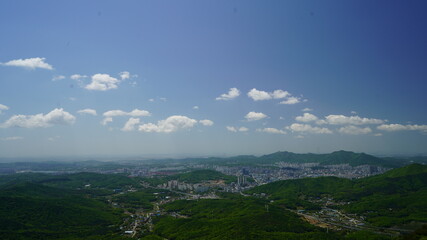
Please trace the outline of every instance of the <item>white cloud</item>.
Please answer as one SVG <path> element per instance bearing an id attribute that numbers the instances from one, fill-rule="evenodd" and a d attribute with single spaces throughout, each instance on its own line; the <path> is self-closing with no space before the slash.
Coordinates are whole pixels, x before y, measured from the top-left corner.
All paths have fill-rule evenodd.
<path id="1" fill-rule="evenodd" d="M 323 119 L 320 119 L 316 121 L 316 124 L 321 125 L 329 123 L 327 121 Z"/>
<path id="2" fill-rule="evenodd" d="M 152 98 L 148 99 L 149 102 L 153 102 L 156 101 Z"/>
<path id="3" fill-rule="evenodd" d="M 197 123 L 197 120 L 186 117 L 186 116 L 175 115 L 167 118 L 168 119 L 158 121 L 157 124 L 150 123 L 144 124 L 139 126 L 139 131 L 144 132 L 150 132 L 169 133 L 174 132 L 180 129 L 184 129 L 191 128 Z"/>
<path id="4" fill-rule="evenodd" d="M 138 124 L 140 123 L 140 119 L 138 118 L 129 118 L 129 120 L 127 121 L 122 129 L 122 131 L 133 131 Z"/>
<path id="5" fill-rule="evenodd" d="M 105 117 L 101 122 L 101 124 L 105 126 L 106 125 L 111 122 L 113 122 L 113 121 L 112 117 Z"/>
<path id="6" fill-rule="evenodd" d="M 290 105 L 296 104 L 300 102 L 300 98 L 294 97 L 290 97 L 285 100 L 280 102 L 279 104 L 283 104 Z"/>
<path id="7" fill-rule="evenodd" d="M 87 108 L 88 109 L 84 109 L 77 111 L 77 112 L 81 114 L 87 114 L 95 116 L 97 116 L 97 114 L 96 110 Z"/>
<path id="8" fill-rule="evenodd" d="M 381 133 L 378 133 L 374 134 L 374 136 L 383 136 L 383 134 Z"/>
<path id="9" fill-rule="evenodd" d="M 333 132 L 327 128 L 313 127 L 311 125 L 307 124 L 294 123 L 286 128 L 295 132 L 307 133 L 326 134 L 330 134 Z"/>
<path id="10" fill-rule="evenodd" d="M 318 117 L 312 114 L 308 113 L 304 113 L 303 116 L 298 116 L 294 119 L 297 121 L 302 122 L 310 122 L 318 120 Z"/>
<path id="11" fill-rule="evenodd" d="M 237 131 L 242 132 L 247 132 L 249 129 L 245 127 L 241 127 L 237 129 L 239 130 Z"/>
<path id="12" fill-rule="evenodd" d="M 341 133 L 345 134 L 356 135 L 367 134 L 372 132 L 371 128 L 367 127 L 363 128 L 362 127 L 358 127 L 351 125 L 349 126 L 342 127 L 337 130 Z"/>
<path id="13" fill-rule="evenodd" d="M 247 93 L 248 97 L 252 98 L 255 101 L 269 100 L 272 99 L 272 95 L 269 93 L 265 91 L 261 91 L 254 88 Z"/>
<path id="14" fill-rule="evenodd" d="M 268 116 L 263 113 L 259 112 L 250 112 L 244 117 L 249 121 L 253 121 L 260 120 L 267 117 Z"/>
<path id="15" fill-rule="evenodd" d="M 86 75 L 74 74 L 69 77 L 73 80 L 78 80 L 83 79 L 89 77 Z"/>
<path id="16" fill-rule="evenodd" d="M 278 89 L 278 90 L 273 91 L 273 93 L 270 93 L 274 99 L 280 99 L 285 98 L 291 95 L 289 92 Z"/>
<path id="17" fill-rule="evenodd" d="M 50 137 L 46 140 L 53 142 L 59 139 L 61 137 L 59 136 L 53 136 L 55 137 Z"/>
<path id="18" fill-rule="evenodd" d="M 158 98 L 162 101 L 166 102 L 167 100 L 167 98 L 163 97 Z"/>
<path id="19" fill-rule="evenodd" d="M 205 126 L 211 126 L 215 123 L 213 121 L 206 119 L 204 120 L 199 120 L 199 124 L 200 123 Z"/>
<path id="20" fill-rule="evenodd" d="M 230 88 L 229 92 L 225 94 L 221 94 L 220 96 L 215 99 L 218 100 L 223 100 L 228 101 L 226 100 L 231 100 L 239 96 L 240 95 L 240 91 L 236 88 Z"/>
<path id="21" fill-rule="evenodd" d="M 260 90 L 258 90 L 255 88 L 253 88 L 247 93 L 248 97 L 252 98 L 254 101 L 258 101 L 274 99 L 281 99 L 287 97 L 291 95 L 289 92 L 281 90 L 282 89 L 275 90 L 272 92 L 268 92 Z"/>
<path id="22" fill-rule="evenodd" d="M 119 73 L 119 75 L 121 79 L 121 80 L 125 80 L 130 78 L 130 73 L 126 71 L 122 71 L 124 72 Z"/>
<path id="23" fill-rule="evenodd" d="M 5 66 L 10 66 L 23 67 L 29 69 L 33 69 L 40 68 L 49 70 L 53 70 L 53 67 L 49 64 L 45 62 L 45 58 L 41 58 L 38 57 L 34 58 L 23 59 L 11 60 L 11 61 L 4 63 L 1 64 Z"/>
<path id="24" fill-rule="evenodd" d="M 355 125 L 374 124 L 381 124 L 385 122 L 384 120 L 371 118 L 362 118 L 358 116 L 350 116 L 350 117 L 342 115 L 329 115 L 325 117 L 328 124 L 335 125 L 349 125 L 347 124 Z"/>
<path id="25" fill-rule="evenodd" d="M 69 100 L 71 101 L 75 101 L 78 100 L 74 97 L 69 97 Z"/>
<path id="26" fill-rule="evenodd" d="M 0 114 L 1 114 L 3 110 L 7 110 L 10 108 L 8 106 L 1 104 L 0 105 Z"/>
<path id="27" fill-rule="evenodd" d="M 230 126 L 226 126 L 226 129 L 231 132 L 237 132 L 237 129 L 234 127 Z"/>
<path id="28" fill-rule="evenodd" d="M 351 115 L 352 114 L 354 115 L 358 113 L 355 111 L 351 111 Z"/>
<path id="29" fill-rule="evenodd" d="M 310 108 L 305 108 L 300 111 L 307 112 L 313 111 L 314 110 Z"/>
<path id="30" fill-rule="evenodd" d="M 19 136 L 13 136 L 11 137 L 7 137 L 0 139 L 3 141 L 13 141 L 25 139 L 23 137 Z"/>
<path id="31" fill-rule="evenodd" d="M 7 110 L 10 108 L 8 106 L 1 104 L 0 105 L 0 110 Z"/>
<path id="32" fill-rule="evenodd" d="M 276 134 L 286 134 L 286 132 L 285 131 L 274 128 L 264 128 L 262 129 L 258 129 L 255 131 L 262 132 Z"/>
<path id="33" fill-rule="evenodd" d="M 199 106 L 193 106 L 193 107 L 194 110 L 198 110 L 199 108 Z"/>
<path id="34" fill-rule="evenodd" d="M 91 83 L 85 86 L 85 89 L 92 90 L 101 91 L 105 91 L 113 89 L 115 89 L 118 87 L 117 85 L 120 81 L 117 79 L 107 74 L 99 74 L 99 73 L 94 75 L 90 78 L 92 79 Z"/>
<path id="35" fill-rule="evenodd" d="M 52 77 L 52 81 L 56 81 L 60 80 L 65 79 L 65 76 L 61 75 L 56 75 Z"/>
<path id="36" fill-rule="evenodd" d="M 110 110 L 108 111 L 103 113 L 103 116 L 108 117 L 124 116 L 126 116 L 130 113 L 120 110 Z"/>
<path id="37" fill-rule="evenodd" d="M 61 108 L 57 108 L 46 114 L 26 115 L 15 115 L 2 124 L 2 127 L 7 127 L 5 128 L 12 127 L 32 128 L 45 127 L 50 127 L 56 125 L 70 125 L 74 123 L 76 118 L 72 115 Z"/>
<path id="38" fill-rule="evenodd" d="M 145 110 L 144 110 L 135 109 L 130 112 L 126 112 L 121 110 L 111 110 L 103 113 L 103 116 L 106 117 L 112 117 L 123 116 L 140 117 L 147 116 L 151 116 L 151 113 Z"/>
<path id="39" fill-rule="evenodd" d="M 407 130 L 418 131 L 427 132 L 427 125 L 411 125 L 393 124 L 383 124 L 379 126 L 378 125 L 377 129 L 390 132 L 395 131 L 402 131 Z"/>
<path id="40" fill-rule="evenodd" d="M 247 132 L 249 129 L 245 127 L 239 127 L 241 128 L 230 126 L 226 126 L 226 129 L 231 132 Z"/>

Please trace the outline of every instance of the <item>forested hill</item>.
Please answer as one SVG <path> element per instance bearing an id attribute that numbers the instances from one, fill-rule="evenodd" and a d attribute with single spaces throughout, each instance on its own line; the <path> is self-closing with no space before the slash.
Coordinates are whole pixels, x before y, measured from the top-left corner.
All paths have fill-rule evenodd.
<path id="1" fill-rule="evenodd" d="M 305 200 L 312 198 L 319 198 L 323 196 L 331 196 L 337 201 L 346 202 L 350 203 L 339 207 L 348 212 L 360 214 L 365 216 L 372 224 L 380 226 L 390 226 L 412 222 L 427 222 L 427 166 L 419 164 L 412 164 L 407 166 L 391 170 L 383 174 L 365 178 L 354 180 L 343 179 L 334 177 L 326 177 L 279 181 L 254 188 L 246 193 L 255 194 L 265 193 L 278 204 L 291 208 L 301 208 L 315 209 L 317 206 Z"/>
<path id="2" fill-rule="evenodd" d="M 0 239 L 90 239 L 117 239 L 117 228 L 110 227 L 120 223 L 122 219 L 122 213 L 112 208 L 105 202 L 90 198 L 74 190 L 68 189 L 61 189 L 29 182 L 21 182 L 0 186 Z"/>
<path id="3" fill-rule="evenodd" d="M 258 157 L 245 155 L 226 158 L 217 158 L 195 159 L 187 159 L 184 161 L 198 161 L 208 163 L 224 163 L 238 165 L 248 165 L 271 164 L 279 162 L 296 163 L 318 163 L 321 165 L 327 165 L 348 164 L 352 166 L 368 165 L 379 166 L 390 168 L 400 167 L 411 163 L 409 159 L 385 158 L 376 157 L 365 153 L 357 153 L 349 151 L 345 151 L 341 150 L 326 154 L 322 154 L 306 153 L 302 154 L 283 151 L 265 155 Z M 424 158 L 417 158 L 418 160 L 422 160 Z"/>

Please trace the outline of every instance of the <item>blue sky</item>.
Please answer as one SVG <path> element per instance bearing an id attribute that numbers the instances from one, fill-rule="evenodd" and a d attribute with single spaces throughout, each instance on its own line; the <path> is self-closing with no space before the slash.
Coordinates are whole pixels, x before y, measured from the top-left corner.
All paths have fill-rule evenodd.
<path id="1" fill-rule="evenodd" d="M 222 156 L 242 154 L 265 154 L 277 151 L 310 152 L 329 152 L 342 149 L 375 154 L 427 154 L 427 82 L 427 18 L 425 1 L 130 1 L 0 1 L 0 157 L 95 156 Z"/>

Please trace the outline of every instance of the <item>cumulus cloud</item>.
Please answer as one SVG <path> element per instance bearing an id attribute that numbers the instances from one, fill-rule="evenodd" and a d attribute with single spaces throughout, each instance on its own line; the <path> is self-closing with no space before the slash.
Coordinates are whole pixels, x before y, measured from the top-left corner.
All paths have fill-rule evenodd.
<path id="1" fill-rule="evenodd" d="M 247 132 L 249 129 L 245 127 L 241 127 L 237 129 L 239 130 L 237 131 L 242 132 Z"/>
<path id="2" fill-rule="evenodd" d="M 249 129 L 245 127 L 239 127 L 241 128 L 230 126 L 226 126 L 226 129 L 231 132 L 247 132 Z"/>
<path id="3" fill-rule="evenodd" d="M 89 77 L 86 75 L 74 74 L 69 77 L 73 80 L 79 80 Z"/>
<path id="4" fill-rule="evenodd" d="M 318 119 L 318 117 L 312 114 L 308 113 L 304 113 L 303 116 L 298 116 L 294 119 L 297 121 L 302 122 L 308 122 L 317 121 Z"/>
<path id="5" fill-rule="evenodd" d="M 329 115 L 325 117 L 325 119 L 328 124 L 335 125 L 356 125 L 375 124 L 381 124 L 385 122 L 384 120 L 371 118 L 362 118 L 358 116 L 353 116 L 335 115 Z"/>
<path id="6" fill-rule="evenodd" d="M 43 58 L 35 57 L 37 58 L 20 59 L 12 60 L 8 62 L 0 64 L 6 66 L 12 66 L 21 67 L 34 70 L 34 69 L 38 68 L 50 70 L 53 70 L 53 66 L 45 62 L 45 59 L 47 58 Z"/>
<path id="7" fill-rule="evenodd" d="M 57 81 L 65 79 L 65 76 L 61 75 L 56 75 L 52 77 L 52 81 Z"/>
<path id="8" fill-rule="evenodd" d="M 230 88 L 229 92 L 224 94 L 221 94 L 218 98 L 217 96 L 216 100 L 223 100 L 228 101 L 226 100 L 231 100 L 239 96 L 240 95 L 240 91 L 236 88 Z"/>
<path id="9" fill-rule="evenodd" d="M 247 93 L 248 97 L 252 98 L 255 101 L 269 100 L 272 99 L 272 95 L 269 93 L 265 91 L 261 91 L 256 89 L 257 88 L 253 88 Z"/>
<path id="10" fill-rule="evenodd" d="M 111 117 L 106 117 L 101 121 L 101 125 L 105 125 L 104 126 L 111 122 L 113 122 L 113 118 Z"/>
<path id="11" fill-rule="evenodd" d="M 363 128 L 362 127 L 358 127 L 351 125 L 349 126 L 342 127 L 337 130 L 341 133 L 345 134 L 356 135 L 367 134 L 372 132 L 371 128 L 367 127 Z"/>
<path id="12" fill-rule="evenodd" d="M 314 110 L 310 108 L 305 108 L 300 111 L 307 112 L 313 111 Z"/>
<path id="13" fill-rule="evenodd" d="M 85 86 L 85 89 L 92 90 L 101 91 L 105 91 L 117 88 L 120 81 L 116 78 L 109 76 L 111 75 L 105 74 L 98 74 L 100 73 L 93 75 L 91 78 L 91 83 Z"/>
<path id="14" fill-rule="evenodd" d="M 147 116 L 151 116 L 151 113 L 145 110 L 144 110 L 135 109 L 130 112 L 126 112 L 121 110 L 111 110 L 103 113 L 103 116 L 106 117 L 112 117 L 123 116 L 140 117 Z"/>
<path id="15" fill-rule="evenodd" d="M 129 116 L 132 117 L 140 117 L 151 116 L 151 113 L 145 110 L 133 109 L 135 110 L 129 111 L 131 112 L 126 112 L 122 110 L 112 110 L 104 112 L 103 115 L 105 117 L 101 122 L 102 125 L 107 125 L 108 123 L 113 121 L 113 117 Z"/>
<path id="16" fill-rule="evenodd" d="M 199 120 L 199 124 L 200 123 L 205 126 L 211 126 L 215 123 L 213 121 L 206 119 L 202 120 Z"/>
<path id="17" fill-rule="evenodd" d="M 4 123 L 1 126 L 5 128 L 13 127 L 32 128 L 45 127 L 43 128 L 50 127 L 56 125 L 69 125 L 74 124 L 76 118 L 72 115 L 61 108 L 57 108 L 46 114 L 42 114 L 42 113 L 34 115 L 14 115 Z"/>
<path id="18" fill-rule="evenodd" d="M 332 132 L 330 129 L 326 128 L 314 127 L 308 124 L 293 123 L 293 124 L 287 127 L 287 129 L 288 129 L 295 132 L 306 133 L 325 134 L 331 134 Z"/>
<path id="19" fill-rule="evenodd" d="M 120 73 L 119 74 L 119 75 L 121 79 L 121 80 L 125 80 L 130 78 L 130 73 L 128 71 L 124 71 Z"/>
<path id="20" fill-rule="evenodd" d="M 254 101 L 258 101 L 274 99 L 281 99 L 290 96 L 290 93 L 279 89 L 272 92 L 268 92 L 260 90 L 258 90 L 255 88 L 253 88 L 247 93 L 248 97 L 252 98 Z"/>
<path id="21" fill-rule="evenodd" d="M 82 114 L 87 114 L 95 116 L 97 116 L 97 114 L 96 110 L 87 108 L 88 109 L 83 109 L 76 112 Z"/>
<path id="22" fill-rule="evenodd" d="M 237 132 L 238 130 L 234 127 L 230 126 L 226 126 L 226 129 L 231 132 Z"/>
<path id="23" fill-rule="evenodd" d="M 23 137 L 19 136 L 13 136 L 9 137 L 1 138 L 2 141 L 15 141 L 24 139 Z"/>
<path id="24" fill-rule="evenodd" d="M 285 100 L 280 102 L 279 104 L 291 105 L 295 104 L 300 103 L 300 98 L 296 97 L 290 97 Z"/>
<path id="25" fill-rule="evenodd" d="M 259 112 L 250 112 L 244 117 L 249 121 L 254 121 L 263 119 L 267 117 L 268 116 L 263 113 Z"/>
<path id="26" fill-rule="evenodd" d="M 141 125 L 140 125 L 138 130 L 142 132 L 152 132 L 165 133 L 169 133 L 177 131 L 181 129 L 185 129 L 192 128 L 197 122 L 197 120 L 186 117 L 186 116 L 175 115 L 167 118 L 168 119 L 158 121 L 157 124 L 149 123 Z"/>
<path id="27" fill-rule="evenodd" d="M 261 129 L 257 129 L 256 131 L 258 132 L 262 132 L 274 134 L 286 134 L 286 132 L 285 131 L 274 128 L 265 128 Z"/>
<path id="28" fill-rule="evenodd" d="M 138 124 L 140 123 L 140 119 L 138 118 L 129 118 L 129 120 L 127 121 L 122 129 L 122 131 L 133 131 Z"/>
<path id="29" fill-rule="evenodd" d="M 3 110 L 7 110 L 10 108 L 8 106 L 1 104 L 0 105 L 0 114 L 1 114 Z"/>
<path id="30" fill-rule="evenodd" d="M 427 125 L 411 125 L 393 124 L 383 124 L 379 126 L 378 125 L 377 129 L 385 131 L 393 132 L 394 131 L 402 131 L 407 130 L 418 131 L 427 132 Z"/>
<path id="31" fill-rule="evenodd" d="M 285 98 L 291 95 L 289 92 L 278 89 L 278 90 L 273 91 L 273 93 L 271 93 L 271 96 L 275 99 L 280 99 Z"/>

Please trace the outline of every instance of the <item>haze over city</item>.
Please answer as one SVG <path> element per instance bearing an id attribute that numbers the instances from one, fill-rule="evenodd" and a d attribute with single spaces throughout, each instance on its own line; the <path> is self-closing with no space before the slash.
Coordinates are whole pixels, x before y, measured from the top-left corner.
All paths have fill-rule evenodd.
<path id="1" fill-rule="evenodd" d="M 229 156 L 241 154 L 260 155 L 280 151 L 326 153 L 342 149 L 379 155 L 405 154 L 410 155 L 427 154 L 427 98 L 426 91 L 427 61 L 426 2 L 368 1 L 291 1 L 194 1 L 105 1 L 52 1 L 48 3 L 35 1 L 1 1 L 0 7 L 0 157 L 99 156 Z"/>

